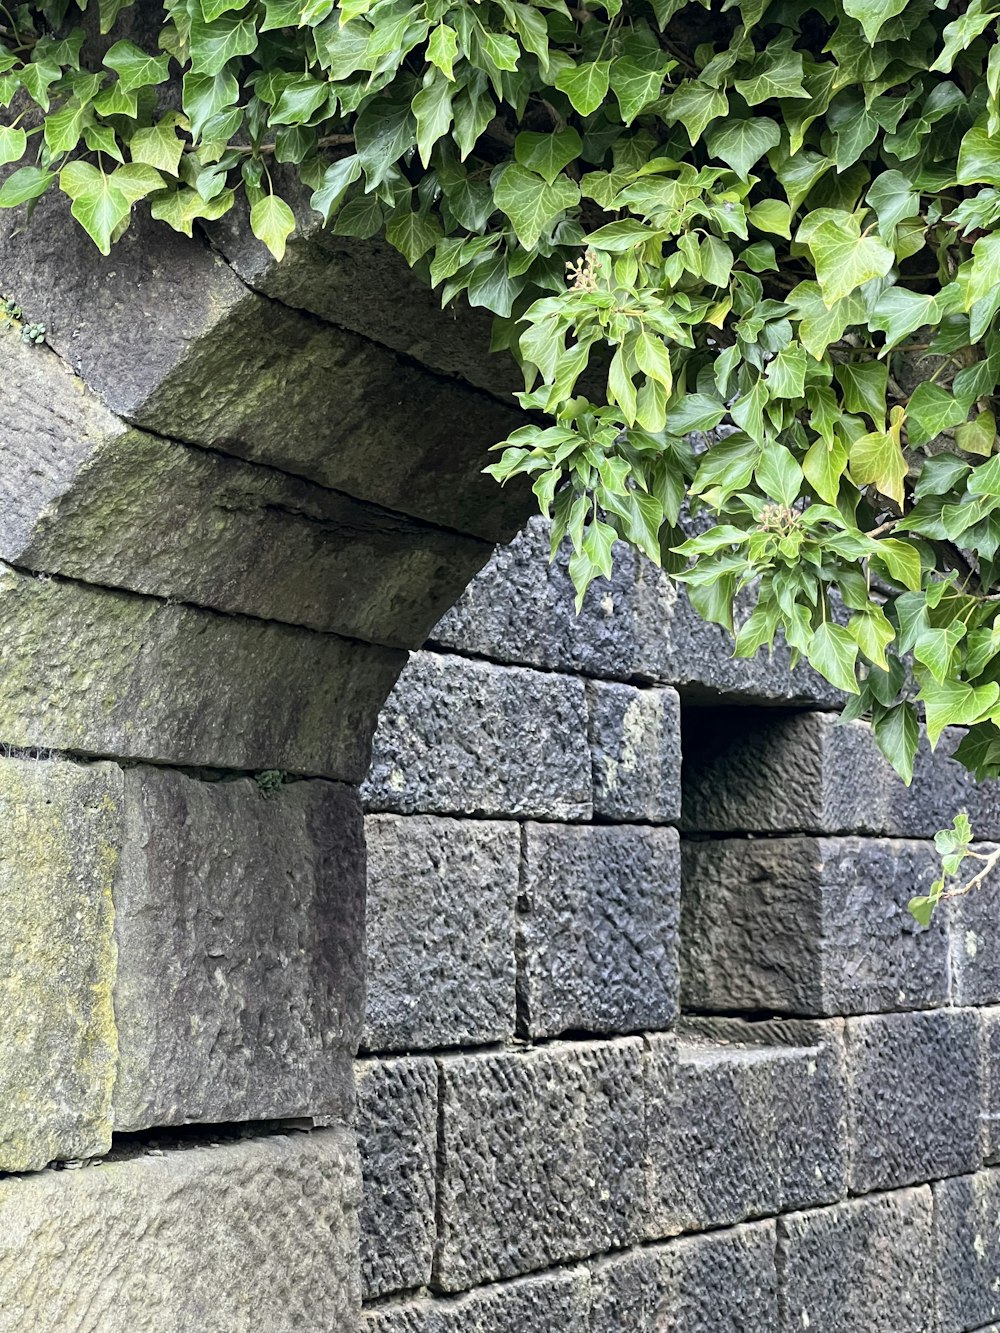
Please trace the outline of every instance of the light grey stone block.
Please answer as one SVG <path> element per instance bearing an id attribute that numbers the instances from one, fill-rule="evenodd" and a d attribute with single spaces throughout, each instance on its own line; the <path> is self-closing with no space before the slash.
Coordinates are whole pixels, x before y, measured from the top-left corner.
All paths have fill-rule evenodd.
<path id="1" fill-rule="evenodd" d="M 790 837 L 685 841 L 682 845 L 682 995 L 685 1008 L 721 1012 L 768 1010 L 803 1015 L 830 1015 L 928 1007 L 948 1002 L 949 989 L 948 939 L 943 912 L 926 928 L 920 927 L 906 908 L 910 897 L 928 890 L 940 864 L 932 844 L 911 840 Z"/>
<path id="2" fill-rule="evenodd" d="M 513 1034 L 515 1015 L 515 909 L 518 887 L 521 834 L 515 823 L 383 814 L 367 816 L 365 823 L 368 854 L 367 932 L 368 940 L 367 1011 L 362 1045 L 369 1050 L 406 1050 L 497 1041 Z"/>
<path id="3" fill-rule="evenodd" d="M 358 1094 L 357 1133 L 364 1187 L 361 1214 L 361 1267 L 363 1294 L 366 1300 L 429 1283 L 435 1242 L 435 1161 L 437 1142 L 437 1069 L 432 1059 L 359 1060 L 355 1067 Z"/>
<path id="4" fill-rule="evenodd" d="M 584 682 L 573 678 L 424 652 L 414 654 L 378 718 L 371 769 L 361 791 L 370 809 L 408 814 L 417 812 L 589 819 L 592 807 Z"/>
<path id="5" fill-rule="evenodd" d="M 847 1020 L 846 1036 L 849 1094 L 850 1185 L 853 1192 L 862 1193 L 976 1171 L 982 1162 L 982 1089 L 979 1018 L 976 1010 L 950 1010 L 927 1013 L 872 1016 Z"/>
<path id="6" fill-rule="evenodd" d="M 361 1317 L 357 1263 L 357 1208 L 361 1186 L 351 1134 L 334 1128 L 309 1135 L 280 1136 L 142 1155 L 74 1171 L 44 1173 L 0 1180 L 0 1330 L 4 1333 L 61 1333 L 70 1329 L 109 1333 L 164 1330 L 204 1333 L 257 1333 L 287 1331 L 353 1333 Z"/>
<path id="7" fill-rule="evenodd" d="M 0 1001 L 5 1037 L 0 1049 L 0 1171 L 34 1170 L 53 1160 L 105 1153 L 110 1145 L 110 1110 L 116 1043 L 112 990 L 115 967 L 112 885 L 122 839 L 123 776 L 117 765 L 5 758 L 0 760 Z"/>
<path id="8" fill-rule="evenodd" d="M 947 903 L 947 920 L 951 943 L 952 989 L 953 1002 L 959 1005 L 990 1005 L 1000 1003 L 1000 881 L 994 872 L 980 888 Z M 983 845 L 974 849 L 982 854 L 991 854 L 997 849 L 993 846 Z"/>
<path id="9" fill-rule="evenodd" d="M 933 1249 L 931 1191 L 925 1187 L 898 1191 L 777 1218 L 777 1266 L 781 1333 L 847 1333 L 927 1333 L 935 1327 L 934 1296 L 930 1257 Z M 922 1276 L 915 1273 L 922 1256 L 927 1262 Z"/>
<path id="10" fill-rule="evenodd" d="M 615 1033 L 670 1027 L 678 1013 L 678 945 L 680 860 L 676 830 L 643 827 L 573 826 L 529 823 L 525 828 L 524 863 L 518 931 L 520 1020 L 523 1030 L 534 1039 L 566 1032 Z"/>
<path id="11" fill-rule="evenodd" d="M 648 1147 L 649 1238 L 665 1237 L 838 1200 L 846 1195 L 846 1101 L 842 1043 L 837 1024 L 796 1022 L 744 1023 L 737 1020 L 702 1020 L 682 1024 L 677 1037 L 652 1037 L 645 1064 Z"/>
<path id="12" fill-rule="evenodd" d="M 680 703 L 675 691 L 667 689 L 641 689 L 621 684 L 594 682 L 588 684 L 589 732 L 594 784 L 594 816 L 616 822 L 647 821 L 654 823 L 676 823 L 680 813 L 681 749 L 680 744 Z"/>
<path id="13" fill-rule="evenodd" d="M 543 1333 L 592 1333 L 589 1321 L 589 1277 L 584 1269 L 567 1269 L 497 1284 L 462 1296 L 432 1299 L 420 1298 L 397 1305 L 369 1308 L 363 1318 L 363 1333 Z"/>
<path id="14" fill-rule="evenodd" d="M 363 1016 L 364 862 L 360 805 L 355 792 L 327 782 L 289 782 L 266 798 L 253 780 L 205 783 L 172 771 L 139 767 L 126 772 L 127 844 L 115 892 L 118 973 L 114 987 L 120 1049 L 113 1107 L 117 1128 L 129 1130 L 194 1121 L 218 1122 L 316 1115 L 348 1115 L 353 1102 L 351 1067 Z"/>
<path id="15" fill-rule="evenodd" d="M 935 1254 L 934 1284 L 937 1296 L 940 1333 L 964 1333 L 1000 1318 L 1000 1169 L 936 1182 L 933 1187 Z"/>
<path id="16" fill-rule="evenodd" d="M 644 1209 L 641 1042 L 627 1039 L 618 1042 L 554 1045 L 521 1054 L 489 1054 L 441 1059 L 442 1109 L 438 1190 L 439 1238 L 435 1283 L 452 1291 L 630 1244 L 640 1236 Z"/>

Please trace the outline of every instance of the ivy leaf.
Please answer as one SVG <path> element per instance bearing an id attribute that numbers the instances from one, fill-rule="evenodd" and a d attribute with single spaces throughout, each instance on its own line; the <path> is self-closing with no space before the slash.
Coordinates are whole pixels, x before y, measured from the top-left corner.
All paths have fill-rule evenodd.
<path id="1" fill-rule="evenodd" d="M 174 176 L 178 175 L 178 169 L 184 145 L 175 132 L 176 116 L 167 116 L 152 127 L 138 130 L 132 135 L 128 145 L 133 162 L 143 163 Z"/>
<path id="2" fill-rule="evenodd" d="M 405 210 L 392 218 L 386 228 L 386 240 L 405 257 L 411 267 L 440 240 L 442 235 L 440 224 L 436 220 Z"/>
<path id="3" fill-rule="evenodd" d="M 189 237 L 193 236 L 193 224 L 199 220 L 215 221 L 222 217 L 232 208 L 235 198 L 233 190 L 224 190 L 208 201 L 196 190 L 185 186 L 161 192 L 151 200 L 150 210 L 153 217 L 168 224 L 175 230 Z"/>
<path id="4" fill-rule="evenodd" d="M 856 641 L 843 627 L 827 622 L 822 624 L 813 632 L 808 645 L 808 658 L 812 666 L 837 688 L 853 695 L 859 692 L 855 672 L 855 666 L 859 649 Z"/>
<path id="5" fill-rule="evenodd" d="M 989 683 L 975 687 L 959 681 L 939 682 L 926 671 L 917 668 L 917 676 L 920 683 L 920 697 L 925 707 L 927 732 L 931 745 L 935 746 L 943 730 L 949 726 L 969 725 L 982 719 L 994 709 L 1000 696 L 1000 685 Z"/>
<path id="6" fill-rule="evenodd" d="M 14 127 L 0 126 L 0 166 L 19 160 L 23 157 L 27 147 L 27 138 L 24 130 Z"/>
<path id="7" fill-rule="evenodd" d="M 514 145 L 515 162 L 543 177 L 547 184 L 551 184 L 565 167 L 581 155 L 583 146 L 580 136 L 575 129 L 567 128 L 556 133 L 546 134 L 525 131 L 517 134 Z"/>
<path id="8" fill-rule="evenodd" d="M 832 438 L 829 443 L 822 439 L 817 439 L 806 453 L 802 463 L 803 472 L 807 480 L 823 501 L 834 506 L 838 498 L 842 476 L 848 460 L 847 446 L 840 439 Z"/>
<path id="9" fill-rule="evenodd" d="M 124 90 L 129 91 L 166 82 L 169 74 L 169 56 L 152 57 L 130 41 L 122 40 L 114 44 L 104 57 L 104 65 L 116 72 Z"/>
<path id="10" fill-rule="evenodd" d="M 558 73 L 555 80 L 555 87 L 566 94 L 575 110 L 585 117 L 598 109 L 607 95 L 610 84 L 610 61 L 600 61 L 566 68 Z"/>
<path id="11" fill-rule="evenodd" d="M 325 168 L 321 181 L 310 198 L 310 206 L 323 216 L 325 223 L 329 223 L 331 218 L 341 205 L 351 185 L 360 178 L 362 170 L 360 160 L 356 153 L 332 163 Z"/>
<path id="12" fill-rule="evenodd" d="M 60 171 L 59 179 L 60 189 L 72 199 L 71 212 L 106 257 L 110 252 L 112 235 L 129 216 L 131 207 L 130 200 L 112 182 L 110 178 L 91 164 L 79 160 L 70 163 Z"/>
<path id="13" fill-rule="evenodd" d="M 416 120 L 409 103 L 375 98 L 366 104 L 357 117 L 354 131 L 357 154 L 365 174 L 369 191 L 383 182 L 391 169 L 407 150 L 416 144 Z"/>
<path id="14" fill-rule="evenodd" d="M 667 98 L 662 114 L 666 124 L 671 125 L 679 122 L 685 127 L 692 147 L 698 142 L 711 122 L 729 114 L 729 102 L 724 92 L 696 80 L 686 80 Z"/>
<path id="15" fill-rule="evenodd" d="M 202 129 L 209 120 L 225 108 L 234 104 L 239 97 L 239 86 L 235 77 L 224 71 L 214 75 L 187 72 L 183 79 L 183 108 L 190 122 L 192 136 L 196 143 L 200 138 Z"/>
<path id="16" fill-rule="evenodd" d="M 862 26 L 869 44 L 874 45 L 880 30 L 889 19 L 903 12 L 910 0 L 844 0 L 844 10 L 848 16 L 857 20 Z"/>
<path id="17" fill-rule="evenodd" d="M 446 79 L 437 77 L 423 87 L 413 98 L 412 109 L 417 125 L 417 144 L 421 162 L 424 167 L 428 167 L 433 146 L 446 134 L 452 122 L 453 114 L 452 104 L 453 90 Z"/>
<path id="18" fill-rule="evenodd" d="M 57 179 L 55 173 L 49 172 L 35 166 L 25 166 L 13 172 L 0 186 L 0 208 L 12 208 L 39 198 Z"/>
<path id="19" fill-rule="evenodd" d="M 851 477 L 858 487 L 874 485 L 878 491 L 892 499 L 901 506 L 904 498 L 903 483 L 906 473 L 906 464 L 899 441 L 891 430 L 880 430 L 862 436 L 851 444 L 849 451 Z"/>
<path id="20" fill-rule="evenodd" d="M 453 28 L 442 22 L 433 31 L 427 47 L 427 60 L 442 72 L 449 81 L 454 81 L 454 65 L 458 52 L 458 36 Z"/>
<path id="21" fill-rule="evenodd" d="M 883 755 L 908 787 L 912 781 L 914 762 L 919 744 L 920 730 L 915 707 L 908 701 L 904 701 L 876 714 L 873 720 L 873 729 L 875 741 Z"/>
<path id="22" fill-rule="evenodd" d="M 510 277 L 506 253 L 501 249 L 496 254 L 486 257 L 475 266 L 468 285 L 467 298 L 471 306 L 482 306 L 505 319 L 510 315 L 519 287 Z"/>
<path id="23" fill-rule="evenodd" d="M 639 113 L 659 96 L 670 62 L 659 56 L 645 57 L 641 60 L 627 56 L 621 56 L 610 65 L 610 85 L 616 96 L 624 125 L 630 125 Z"/>
<path id="24" fill-rule="evenodd" d="M 293 211 L 286 201 L 277 196 L 268 194 L 257 201 L 250 210 L 250 224 L 254 235 L 264 243 L 274 258 L 280 262 L 284 256 L 287 239 L 295 229 L 295 219 Z"/>
<path id="25" fill-rule="evenodd" d="M 944 431 L 952 428 L 967 420 L 967 410 L 949 391 L 937 384 L 927 382 L 917 386 L 907 404 L 907 428 L 910 443 L 916 445 L 926 443 Z"/>
<path id="26" fill-rule="evenodd" d="M 550 183 L 536 173 L 514 162 L 504 169 L 494 187 L 494 202 L 510 219 L 521 245 L 528 249 L 534 248 L 542 234 L 558 216 L 578 203 L 580 198 L 579 187 L 566 176 L 560 176 Z"/>
<path id="27" fill-rule="evenodd" d="M 715 127 L 707 134 L 706 139 L 710 153 L 728 165 L 744 180 L 748 179 L 751 169 L 764 154 L 779 144 L 781 135 L 778 125 L 770 118 L 758 117 L 751 120 L 731 121 Z"/>
<path id="28" fill-rule="evenodd" d="M 832 218 L 820 224 L 810 236 L 808 243 L 815 262 L 817 279 L 825 302 L 830 306 L 873 278 L 886 276 L 896 260 L 892 250 L 875 236 L 861 234 L 861 220 L 854 214 L 845 214 L 840 218 Z"/>
<path id="29" fill-rule="evenodd" d="M 844 406 L 849 413 L 866 413 L 876 427 L 885 425 L 888 369 L 884 362 L 874 361 L 857 361 L 839 363 L 834 371 L 842 390 Z"/>
<path id="30" fill-rule="evenodd" d="M 258 35 L 254 17 L 247 15 L 225 15 L 210 23 L 206 23 L 199 15 L 191 20 L 189 39 L 192 72 L 199 75 L 214 76 L 223 72 L 229 61 L 237 57 L 252 54 L 258 46 Z"/>
<path id="31" fill-rule="evenodd" d="M 968 185 L 977 183 L 1000 187 L 1000 140 L 990 135 L 985 122 L 980 122 L 968 131 L 962 141 L 959 153 L 956 178 L 959 184 Z"/>
<path id="32" fill-rule="evenodd" d="M 755 106 L 766 101 L 779 98 L 805 98 L 809 96 L 802 83 L 803 73 L 803 58 L 801 53 L 787 48 L 778 53 L 764 50 L 754 61 L 749 74 L 745 77 L 736 79 L 733 84 L 749 106 Z"/>

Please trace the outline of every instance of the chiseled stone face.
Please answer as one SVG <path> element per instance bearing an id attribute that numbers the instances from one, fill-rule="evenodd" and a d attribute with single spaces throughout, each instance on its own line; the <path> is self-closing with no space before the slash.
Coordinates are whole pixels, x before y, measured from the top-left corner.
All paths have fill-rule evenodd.
<path id="1" fill-rule="evenodd" d="M 935 1253 L 934 1283 L 941 1333 L 959 1333 L 966 1329 L 978 1329 L 1000 1318 L 1000 1170 L 986 1170 L 975 1174 L 938 1181 L 933 1185 Z"/>
<path id="2" fill-rule="evenodd" d="M 642 688 L 607 682 L 589 682 L 587 687 L 589 714 L 589 734 L 594 782 L 594 811 L 597 818 L 620 822 L 645 821 L 656 823 L 676 823 L 680 814 L 681 786 L 680 703 L 675 691 L 668 689 Z"/>
<path id="3" fill-rule="evenodd" d="M 362 1333 L 544 1333 L 597 1333 L 589 1318 L 589 1280 L 586 1270 L 575 1268 L 506 1282 L 444 1302 L 418 1299 L 395 1306 L 375 1307 L 365 1311 Z"/>

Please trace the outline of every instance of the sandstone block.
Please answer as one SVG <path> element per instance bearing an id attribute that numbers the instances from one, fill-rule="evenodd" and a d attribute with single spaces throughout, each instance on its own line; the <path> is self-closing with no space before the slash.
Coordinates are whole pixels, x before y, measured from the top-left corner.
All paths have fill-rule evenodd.
<path id="1" fill-rule="evenodd" d="M 939 868 L 933 846 L 927 842 L 837 838 L 785 838 L 685 841 L 682 845 L 682 986 L 685 1008 L 722 1012 L 768 1010 L 793 1014 L 829 1015 L 927 1007 L 948 1002 L 949 989 L 948 939 L 943 912 L 926 929 L 919 926 L 906 908 L 909 898 L 928 889 Z"/>
<path id="2" fill-rule="evenodd" d="M 648 1237 L 663 1237 L 837 1200 L 846 1194 L 846 1102 L 842 1047 L 835 1025 L 801 1023 L 743 1023 L 737 1020 L 704 1020 L 682 1024 L 677 1037 L 652 1037 L 645 1067 L 648 1145 L 647 1180 L 650 1203 Z"/>
<path id="3" fill-rule="evenodd" d="M 678 1013 L 678 946 L 680 862 L 676 830 L 643 827 L 577 826 L 529 823 L 525 828 L 524 863 L 518 931 L 520 1020 L 523 1030 L 534 1039 L 574 1030 L 611 1033 L 670 1027 Z"/>
<path id="4" fill-rule="evenodd" d="M 641 1045 L 636 1039 L 616 1042 L 554 1045 L 521 1054 L 489 1054 L 441 1059 L 442 1105 L 439 1192 L 439 1244 L 435 1280 L 444 1290 L 459 1291 L 481 1282 L 515 1275 L 634 1242 L 641 1233 L 643 1216 Z"/>
<path id="5" fill-rule="evenodd" d="M 940 1333 L 964 1333 L 1000 1318 L 1000 1171 L 993 1170 L 936 1182 L 933 1186 L 935 1255 L 934 1285 L 937 1296 Z"/>
<path id="6" fill-rule="evenodd" d="M 371 768 L 361 791 L 370 809 L 405 813 L 459 813 L 475 815 L 538 816 L 556 819 L 589 819 L 592 810 L 584 684 L 577 679 L 425 652 L 414 654 L 379 716 Z"/>
<path id="7" fill-rule="evenodd" d="M 327 782 L 292 782 L 266 797 L 254 781 L 202 782 L 172 771 L 138 767 L 126 771 L 127 841 L 115 893 L 118 972 L 114 990 L 120 1050 L 114 1104 L 116 1128 L 129 1130 L 194 1121 L 220 1122 L 315 1115 L 349 1116 L 353 1101 L 351 1065 L 363 1017 L 364 864 L 361 812 L 356 792 Z"/>
<path id="8" fill-rule="evenodd" d="M 675 691 L 667 689 L 639 689 L 621 684 L 594 682 L 588 684 L 589 734 L 593 772 L 595 817 L 619 822 L 646 821 L 654 823 L 677 822 L 680 812 L 680 703 Z"/>
<path id="9" fill-rule="evenodd" d="M 515 1011 L 515 954 L 514 923 L 518 884 L 521 834 L 516 823 L 421 816 L 369 815 L 365 822 L 368 853 L 367 931 L 368 939 L 367 1011 L 362 1043 L 368 1050 L 403 1050 L 498 1041 L 513 1034 Z"/>
<path id="10" fill-rule="evenodd" d="M 935 1327 L 934 1294 L 929 1274 L 922 1279 L 914 1279 L 915 1257 L 932 1253 L 932 1214 L 930 1190 L 925 1187 L 898 1191 L 777 1218 L 777 1266 L 781 1333 L 844 1333 L 848 1329 L 866 1333 L 926 1333 Z"/>
<path id="11" fill-rule="evenodd" d="M 351 1134 L 333 1129 L 309 1135 L 281 1136 L 136 1156 L 72 1171 L 8 1178 L 0 1183 L 0 1329 L 4 1333 L 59 1333 L 72 1329 L 117 1333 L 173 1329 L 204 1333 L 255 1333 L 267 1329 L 353 1333 L 361 1314 L 357 1269 L 357 1212 L 360 1184 Z"/>
<path id="12" fill-rule="evenodd" d="M 853 1192 L 864 1193 L 976 1170 L 982 1160 L 982 1091 L 979 1020 L 975 1010 L 950 1010 L 933 1012 L 864 1017 L 848 1020 L 846 1045 L 849 1089 L 850 1186 Z"/>
<path id="13" fill-rule="evenodd" d="M 953 1002 L 960 1005 L 991 1005 L 1000 1003 L 1000 886 L 994 873 L 978 890 L 952 900 L 948 905 L 947 919 L 951 943 L 952 983 Z M 987 845 L 976 849 L 983 853 L 992 853 L 996 848 Z"/>
<path id="14" fill-rule="evenodd" d="M 59 760 L 0 759 L 0 1006 L 6 1035 L 0 1050 L 0 1171 L 35 1170 L 53 1159 L 84 1157 L 106 1151 L 110 1144 L 110 1108 L 116 1045 L 112 990 L 115 969 L 112 886 L 120 850 L 123 795 L 121 769 L 110 763 L 84 765 Z"/>
<path id="15" fill-rule="evenodd" d="M 357 1132 L 363 1180 L 363 1200 L 361 1212 L 361 1268 L 363 1296 L 368 1299 L 400 1290 L 417 1288 L 430 1282 L 435 1239 L 435 1163 L 437 1136 L 437 1071 L 433 1061 L 425 1059 L 359 1060 L 355 1068 L 358 1095 Z"/>
<path id="16" fill-rule="evenodd" d="M 567 1269 L 497 1284 L 485 1289 L 445 1300 L 418 1299 L 399 1305 L 370 1308 L 364 1314 L 363 1333 L 543 1333 L 598 1333 L 589 1322 L 589 1281 L 585 1269 Z"/>

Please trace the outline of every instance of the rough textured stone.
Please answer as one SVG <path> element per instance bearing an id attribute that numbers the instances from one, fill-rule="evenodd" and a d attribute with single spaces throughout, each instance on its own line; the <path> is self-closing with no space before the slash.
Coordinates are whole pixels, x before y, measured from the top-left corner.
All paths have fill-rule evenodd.
<path id="1" fill-rule="evenodd" d="M 589 1283 L 586 1270 L 570 1269 L 503 1283 L 459 1297 L 414 1300 L 403 1304 L 368 1309 L 363 1317 L 363 1333 L 543 1333 L 592 1333 L 588 1323 Z"/>
<path id="2" fill-rule="evenodd" d="M 405 660 L 401 652 L 254 620 L 232 618 L 139 596 L 31 577 L 0 563 L 0 736 L 18 746 L 39 746 L 179 764 L 291 770 L 357 781 L 366 770 L 376 712 Z"/>
<path id="3" fill-rule="evenodd" d="M 60 1333 L 69 1329 L 105 1333 L 155 1333 L 167 1329 L 203 1333 L 354 1332 L 360 1317 L 356 1251 L 359 1178 L 351 1134 L 333 1129 L 309 1135 L 281 1136 L 141 1156 L 69 1172 L 50 1172 L 0 1181 L 0 1330 L 4 1333 Z"/>
<path id="4" fill-rule="evenodd" d="M 110 1109 L 116 1042 L 112 994 L 114 966 L 112 883 L 121 841 L 122 771 L 114 764 L 79 765 L 54 760 L 0 759 L 0 1005 L 5 1036 L 0 1052 L 0 1171 L 37 1170 L 52 1159 L 81 1157 L 106 1151 L 110 1143 Z"/>
<path id="5" fill-rule="evenodd" d="M 846 1195 L 845 1086 L 841 1040 L 835 1025 L 802 1023 L 742 1023 L 735 1019 L 683 1023 L 678 1037 L 653 1037 L 645 1063 L 648 1146 L 649 1237 L 663 1237 L 836 1200 Z"/>
<path id="6" fill-rule="evenodd" d="M 443 1059 L 440 1175 L 438 1188 L 439 1242 L 435 1280 L 445 1290 L 461 1290 L 480 1282 L 517 1274 L 630 1243 L 639 1237 L 643 1212 L 641 1042 L 628 1039 L 612 1043 L 554 1045 L 521 1054 L 478 1055 Z"/>
<path id="7" fill-rule="evenodd" d="M 937 1182 L 933 1187 L 935 1254 L 934 1286 L 937 1296 L 940 1333 L 963 1333 L 1000 1317 L 1000 1171 L 993 1170 Z"/>
<path id="8" fill-rule="evenodd" d="M 421 812 L 584 819 L 591 814 L 590 761 L 586 738 L 586 708 L 583 683 L 576 679 L 427 653 L 414 654 L 379 716 L 370 771 L 362 790 L 369 808 L 407 814 Z"/>
<path id="9" fill-rule="evenodd" d="M 679 819 L 681 762 L 679 700 L 673 689 L 638 689 L 623 684 L 588 683 L 589 731 L 594 787 L 594 816 L 615 821 L 675 822 Z"/>
<path id="10" fill-rule="evenodd" d="M 1000 1008 L 991 1008 L 980 1011 L 982 1034 L 983 1079 L 983 1124 L 985 1143 L 985 1161 L 992 1164 L 1000 1164 Z"/>
<path id="11" fill-rule="evenodd" d="M 930 1189 L 920 1187 L 778 1218 L 778 1240 L 776 1253 L 781 1333 L 847 1333 L 927 1333 L 935 1327 L 933 1284 L 929 1272 L 932 1249 L 932 1214 Z"/>
<path id="12" fill-rule="evenodd" d="M 641 827 L 578 827 L 529 823 L 525 830 L 524 861 L 518 930 L 520 1024 L 533 1039 L 574 1030 L 608 1034 L 671 1026 L 678 1012 L 678 945 L 680 860 L 676 830 Z"/>
<path id="13" fill-rule="evenodd" d="M 361 1267 L 363 1295 L 367 1299 L 429 1283 L 435 1242 L 435 1161 L 437 1138 L 437 1069 L 431 1059 L 360 1060 L 356 1065 L 357 1093 L 357 1133 L 364 1187 L 361 1214 Z"/>
<path id="14" fill-rule="evenodd" d="M 864 1193 L 974 1171 L 982 1161 L 981 1122 L 982 1105 L 978 1015 L 973 1009 L 864 1017 L 847 1021 L 847 1054 L 850 1116 L 849 1127 L 850 1158 L 849 1175 L 852 1192 Z"/>
<path id="15" fill-rule="evenodd" d="M 476 821 L 424 816 L 369 815 L 365 823 L 368 852 L 368 999 L 362 1045 L 369 1050 L 403 1050 L 498 1041 L 513 1034 L 515 1011 L 515 909 L 518 887 L 521 834 L 517 824 L 499 821 Z"/>
<path id="16" fill-rule="evenodd" d="M 290 782 L 266 798 L 253 780 L 205 783 L 171 771 L 137 767 L 126 772 L 127 820 L 126 848 L 115 891 L 118 972 L 114 993 L 119 1035 L 118 1077 L 114 1097 L 116 1128 L 129 1130 L 194 1121 L 216 1122 L 321 1115 L 347 1116 L 354 1101 L 351 1065 L 363 1018 L 364 862 L 360 806 L 355 792 L 328 782 Z"/>
<path id="17" fill-rule="evenodd" d="M 952 989 L 953 1002 L 960 1005 L 988 1005 L 1000 1002 L 1000 887 L 994 873 L 979 889 L 951 901 L 947 906 L 948 927 L 951 941 Z M 984 855 L 994 852 L 996 847 L 985 845 L 975 849 Z"/>
<path id="18" fill-rule="evenodd" d="M 926 929 L 919 926 L 906 907 L 911 896 L 926 891 L 939 869 L 933 845 L 916 841 L 793 837 L 786 838 L 685 841 L 682 845 L 682 992 L 685 1008 L 721 1012 L 769 1010 L 786 1013 L 824 1015 L 926 1007 L 947 1002 L 949 991 L 948 942 L 943 913 Z"/>

